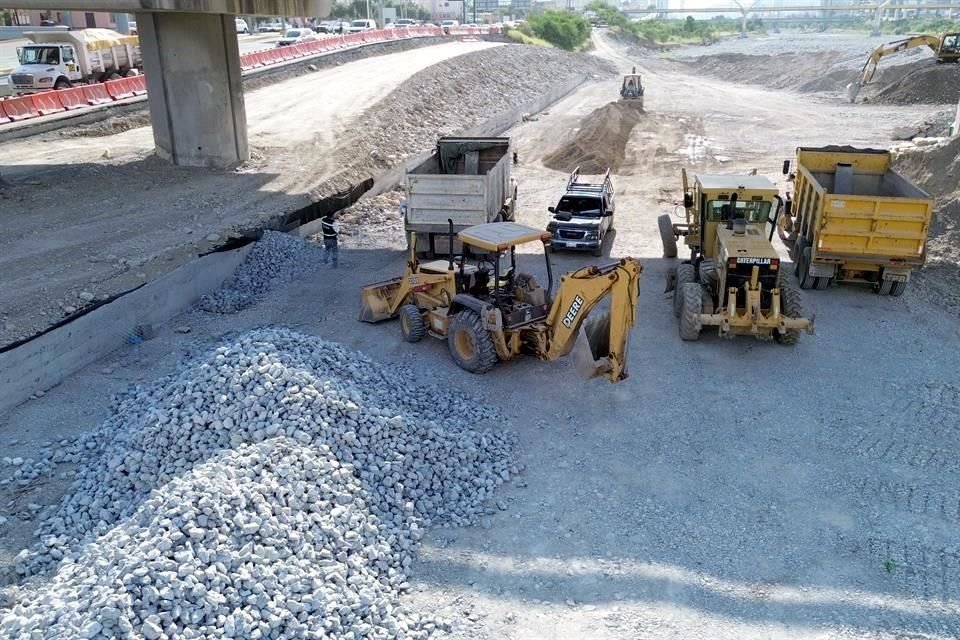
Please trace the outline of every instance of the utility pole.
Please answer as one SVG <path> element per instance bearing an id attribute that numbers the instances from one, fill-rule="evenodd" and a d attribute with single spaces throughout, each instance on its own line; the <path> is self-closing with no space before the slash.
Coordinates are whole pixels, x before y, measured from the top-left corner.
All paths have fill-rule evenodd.
<path id="1" fill-rule="evenodd" d="M 366 17 L 369 21 L 370 17 L 370 0 L 366 0 Z"/>

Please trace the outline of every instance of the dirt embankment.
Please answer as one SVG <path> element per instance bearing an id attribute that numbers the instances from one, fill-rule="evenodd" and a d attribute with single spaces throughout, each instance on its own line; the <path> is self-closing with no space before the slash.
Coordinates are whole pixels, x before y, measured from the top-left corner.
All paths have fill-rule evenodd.
<path id="1" fill-rule="evenodd" d="M 932 264 L 956 268 L 960 268 L 960 137 L 948 143 L 930 148 L 906 152 L 898 157 L 896 164 L 898 170 L 911 178 L 937 200 L 937 209 L 930 233 L 929 257 Z"/>
<path id="2" fill-rule="evenodd" d="M 632 131 L 644 116 L 643 110 L 628 102 L 614 102 L 597 109 L 583 119 L 581 128 L 577 131 L 572 140 L 562 144 L 544 158 L 543 163 L 548 168 L 568 172 L 577 167 L 585 174 L 603 174 L 607 169 L 617 173 L 625 157 L 626 147 Z"/>
<path id="3" fill-rule="evenodd" d="M 737 53 L 727 53 L 700 57 L 684 63 L 697 71 L 741 83 L 760 85 L 773 89 L 783 89 L 809 93 L 819 92 L 845 94 L 847 85 L 856 82 L 862 72 L 868 54 L 846 51 L 822 51 L 803 53 L 784 53 L 776 55 L 756 55 Z M 859 98 L 860 102 L 896 105 L 922 104 L 955 104 L 960 96 L 960 65 L 938 65 L 929 52 L 915 49 L 903 54 L 898 54 L 897 59 L 886 58 L 881 61 L 871 82 L 862 88 Z"/>

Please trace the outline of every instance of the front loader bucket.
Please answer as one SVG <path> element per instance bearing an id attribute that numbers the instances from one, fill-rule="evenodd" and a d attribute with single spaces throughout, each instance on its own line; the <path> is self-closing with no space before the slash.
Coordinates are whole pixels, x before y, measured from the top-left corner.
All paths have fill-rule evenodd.
<path id="1" fill-rule="evenodd" d="M 394 296 L 402 281 L 401 276 L 392 279 L 368 285 L 361 288 L 361 309 L 359 317 L 359 321 L 374 323 L 394 317 L 391 308 Z"/>
<path id="2" fill-rule="evenodd" d="M 576 371 L 582 377 L 588 379 L 608 373 L 611 369 L 609 344 L 610 328 L 610 317 L 608 313 L 604 313 L 595 317 L 591 317 L 584 321 L 578 332 L 577 338 L 571 353 Z"/>

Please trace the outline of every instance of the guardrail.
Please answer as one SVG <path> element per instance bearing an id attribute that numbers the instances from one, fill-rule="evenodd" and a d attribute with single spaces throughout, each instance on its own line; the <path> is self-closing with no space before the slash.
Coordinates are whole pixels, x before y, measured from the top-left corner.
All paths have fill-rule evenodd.
<path id="1" fill-rule="evenodd" d="M 145 76 L 139 75 L 111 81 L 0 99 L 0 125 L 10 124 L 34 118 L 108 103 L 147 94 Z M 354 46 L 422 37 L 496 35 L 501 31 L 495 28 L 472 28 L 460 27 L 444 29 L 432 26 L 401 29 L 386 29 L 329 37 L 299 44 L 268 49 L 247 53 L 240 56 L 240 68 L 245 71 L 282 64 L 297 59 Z"/>

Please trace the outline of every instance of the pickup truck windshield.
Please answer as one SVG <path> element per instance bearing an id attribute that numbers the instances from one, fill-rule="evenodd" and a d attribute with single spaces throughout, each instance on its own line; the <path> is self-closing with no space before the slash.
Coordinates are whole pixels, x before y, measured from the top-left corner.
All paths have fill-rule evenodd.
<path id="1" fill-rule="evenodd" d="M 556 211 L 570 214 L 581 217 L 601 217 L 601 199 L 593 197 L 563 196 L 556 208 Z"/>
<path id="2" fill-rule="evenodd" d="M 365 20 L 356 20 L 352 22 L 351 21 L 351 26 L 354 27 L 367 27 L 368 25 L 367 21 Z"/>
<path id="3" fill-rule="evenodd" d="M 24 47 L 22 51 L 20 63 L 24 65 L 33 64 L 41 64 L 58 65 L 60 61 L 59 47 Z"/>
<path id="4" fill-rule="evenodd" d="M 764 223 L 768 221 L 771 206 L 771 202 L 738 200 L 736 206 L 738 217 L 744 217 L 748 223 Z M 707 220 L 713 222 L 726 221 L 732 219 L 730 207 L 731 202 L 727 200 L 712 200 L 707 203 Z"/>

